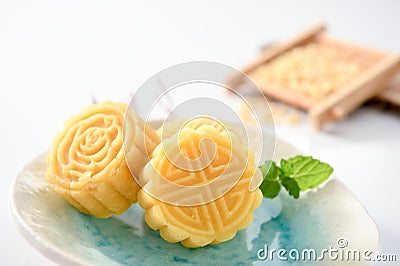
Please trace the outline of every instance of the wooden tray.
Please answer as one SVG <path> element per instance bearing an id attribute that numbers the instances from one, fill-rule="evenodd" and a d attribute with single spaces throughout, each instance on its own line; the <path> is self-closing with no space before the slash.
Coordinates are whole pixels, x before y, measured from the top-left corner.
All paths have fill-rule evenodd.
<path id="1" fill-rule="evenodd" d="M 383 101 L 389 102 L 394 105 L 400 107 L 400 71 L 398 71 L 396 75 L 386 84 L 385 85 L 381 92 L 377 95 L 377 98 Z"/>
<path id="2" fill-rule="evenodd" d="M 264 93 L 270 97 L 287 103 L 307 111 L 314 127 L 320 129 L 322 125 L 330 121 L 342 119 L 367 100 L 376 96 L 384 90 L 385 86 L 400 68 L 400 54 L 390 54 L 352 44 L 332 38 L 325 33 L 325 24 L 318 24 L 313 27 L 305 31 L 288 42 L 277 45 L 267 49 L 254 61 L 241 70 L 248 75 L 258 67 L 270 61 L 293 48 L 313 43 L 333 48 L 343 54 L 349 54 L 358 61 L 358 63 L 367 69 L 358 77 L 344 87 L 337 90 L 322 100 L 317 100 L 300 93 L 294 92 L 284 88 L 268 83 L 260 78 L 252 76 L 253 79 Z M 396 97 L 395 102 L 400 102 L 397 86 L 398 83 L 388 85 L 390 93 L 386 92 L 381 95 L 386 99 Z M 241 82 L 238 78 L 232 77 L 228 84 L 233 88 L 237 87 Z"/>

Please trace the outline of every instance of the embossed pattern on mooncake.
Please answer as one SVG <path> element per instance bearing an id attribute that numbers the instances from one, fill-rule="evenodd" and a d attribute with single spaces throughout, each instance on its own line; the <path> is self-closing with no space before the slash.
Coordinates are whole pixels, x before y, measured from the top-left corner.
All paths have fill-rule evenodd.
<path id="1" fill-rule="evenodd" d="M 113 214 L 120 214 L 130 207 L 132 203 L 137 202 L 137 194 L 139 187 L 129 171 L 124 154 L 123 143 L 123 126 L 127 105 L 123 103 L 103 102 L 104 103 L 89 106 L 77 115 L 72 116 L 65 124 L 63 129 L 54 139 L 51 150 L 47 158 L 48 169 L 45 177 L 64 198 L 81 212 L 100 218 L 106 218 Z M 129 134 L 137 138 L 144 138 L 143 134 L 137 128 L 140 119 L 128 112 L 125 126 Z M 139 143 L 132 143 L 136 150 L 130 153 L 131 159 L 137 156 L 143 165 L 147 162 L 142 159 L 145 148 Z M 147 140 L 148 150 L 152 150 L 159 142 L 158 136 L 154 137 Z"/>
<path id="2" fill-rule="evenodd" d="M 147 163 L 140 177 L 141 183 L 146 185 L 139 191 L 138 198 L 139 204 L 146 210 L 145 217 L 146 221 L 151 228 L 160 230 L 161 237 L 170 242 L 180 242 L 187 247 L 200 247 L 210 244 L 214 244 L 226 241 L 234 237 L 238 230 L 246 228 L 251 222 L 253 218 L 253 211 L 261 204 L 262 196 L 260 189 L 250 190 L 250 185 L 253 179 L 261 179 L 261 172 L 254 164 L 254 155 L 243 143 L 238 136 L 216 122 L 211 122 L 202 118 L 195 118 L 187 123 L 174 135 L 169 139 L 163 141 L 153 152 L 151 161 Z M 215 151 L 205 156 L 213 158 L 212 162 L 204 165 L 204 169 L 192 171 L 187 168 L 177 167 L 167 156 L 172 154 L 173 159 L 178 157 L 173 155 L 180 152 L 185 157 L 191 160 L 196 160 L 209 150 L 201 150 L 201 142 L 205 139 L 213 140 Z M 216 195 L 211 186 L 200 187 L 211 182 L 225 179 L 231 182 L 231 186 L 225 193 L 210 200 L 204 195 Z M 160 191 L 166 191 L 163 182 L 158 182 L 160 178 L 185 188 L 203 188 L 197 192 L 187 193 L 184 189 L 166 192 L 172 194 L 171 198 L 160 198 Z M 202 203 L 197 201 L 199 197 L 205 201 Z M 172 204 L 178 202 L 184 204 Z M 175 141 L 179 145 L 174 145 Z M 235 170 L 227 170 L 231 168 Z"/>
<path id="3" fill-rule="evenodd" d="M 200 116 L 189 120 L 185 119 L 181 119 L 169 120 L 165 121 L 161 127 L 157 129 L 157 133 L 162 139 L 166 139 L 170 138 L 182 128 L 184 127 L 187 128 L 197 129 L 201 126 L 209 125 L 213 127 L 220 133 L 221 133 L 227 130 L 232 134 L 235 134 L 241 137 L 242 133 L 240 128 L 234 126 L 226 121 L 221 121 L 205 116 Z"/>

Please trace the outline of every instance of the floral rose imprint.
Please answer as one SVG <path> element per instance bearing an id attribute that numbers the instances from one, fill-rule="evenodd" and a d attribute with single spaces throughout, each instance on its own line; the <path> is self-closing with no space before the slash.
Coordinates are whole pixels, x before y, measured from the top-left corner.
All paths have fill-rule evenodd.
<path id="1" fill-rule="evenodd" d="M 115 214 L 120 214 L 129 208 L 131 204 L 137 201 L 137 194 L 140 187 L 131 174 L 127 165 L 123 148 L 123 131 L 125 114 L 129 115 L 126 104 L 110 102 L 109 101 L 87 107 L 78 114 L 69 118 L 61 131 L 54 139 L 51 150 L 47 158 L 48 169 L 46 175 L 47 180 L 52 183 L 56 191 L 60 193 L 68 202 L 82 212 L 100 218 L 105 218 Z M 139 117 L 133 116 L 125 127 L 131 128 L 130 132 L 135 133 L 136 121 Z M 150 152 L 158 143 L 159 139 L 155 138 L 147 141 Z M 143 157 L 142 154 L 131 154 L 132 157 L 139 156 Z M 145 149 L 137 149 L 138 153 Z"/>

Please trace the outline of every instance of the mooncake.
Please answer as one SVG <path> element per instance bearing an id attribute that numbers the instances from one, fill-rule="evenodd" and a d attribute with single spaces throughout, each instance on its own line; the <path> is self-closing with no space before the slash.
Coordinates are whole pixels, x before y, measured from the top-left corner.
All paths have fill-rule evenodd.
<path id="1" fill-rule="evenodd" d="M 261 205 L 262 194 L 258 187 L 251 189 L 251 184 L 257 179 L 256 184 L 261 178 L 261 173 L 254 163 L 254 153 L 241 141 L 239 136 L 220 126 L 202 118 L 199 118 L 185 124 L 180 130 L 157 146 L 152 155 L 152 159 L 146 164 L 140 176 L 140 182 L 145 185 L 140 189 L 138 196 L 138 202 L 145 210 L 145 219 L 148 225 L 155 230 L 160 230 L 161 237 L 169 242 L 181 242 L 185 247 L 195 248 L 227 241 L 233 238 L 239 230 L 246 228 L 251 222 L 253 218 L 253 211 Z M 185 158 L 189 161 L 182 165 L 173 160 L 177 158 Z M 207 144 L 202 146 L 201 142 L 207 139 L 212 141 L 212 145 Z M 196 159 L 203 157 L 212 158 L 211 162 Z"/>
<path id="2" fill-rule="evenodd" d="M 106 218 L 113 214 L 120 214 L 130 207 L 132 203 L 136 202 L 139 186 L 129 170 L 124 152 L 123 138 L 125 113 L 126 114 L 125 127 L 125 134 L 129 140 L 136 139 L 143 140 L 124 145 L 130 149 L 129 160 L 134 161 L 136 157 L 142 168 L 148 160 L 148 154 L 159 144 L 159 139 L 156 133 L 150 127 L 146 128 L 147 136 L 143 132 L 143 121 L 132 111 L 127 112 L 127 105 L 123 103 L 103 102 L 103 103 L 91 105 L 78 114 L 69 118 L 61 131 L 55 138 L 47 158 L 47 169 L 46 178 L 67 201 L 81 212 L 100 218 Z"/>
<path id="3" fill-rule="evenodd" d="M 236 127 L 230 123 L 226 121 L 218 120 L 211 117 L 205 116 L 200 116 L 193 119 L 186 119 L 166 120 L 161 127 L 157 129 L 157 133 L 162 139 L 166 139 L 172 137 L 176 133 L 183 127 L 188 128 L 197 129 L 201 126 L 208 125 L 214 127 L 220 134 L 226 130 L 227 130 L 232 134 L 236 134 L 240 136 L 242 135 L 240 128 Z"/>

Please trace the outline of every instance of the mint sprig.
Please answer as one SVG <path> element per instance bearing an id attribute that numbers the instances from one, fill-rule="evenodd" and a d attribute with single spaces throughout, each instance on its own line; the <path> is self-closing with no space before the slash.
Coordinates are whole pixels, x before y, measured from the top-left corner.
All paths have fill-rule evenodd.
<path id="1" fill-rule="evenodd" d="M 302 156 L 298 155 L 298 156 L 293 157 L 286 160 L 282 159 L 279 166 L 274 162 L 268 159 L 264 164 L 259 167 L 263 176 L 263 181 L 260 187 L 264 197 L 269 198 L 275 198 L 279 193 L 282 186 L 288 191 L 289 195 L 296 199 L 300 197 L 300 192 L 309 189 L 317 187 L 327 180 L 333 171 L 333 169 L 330 165 L 310 156 Z"/>

